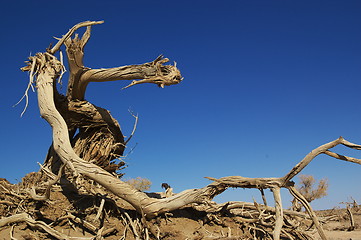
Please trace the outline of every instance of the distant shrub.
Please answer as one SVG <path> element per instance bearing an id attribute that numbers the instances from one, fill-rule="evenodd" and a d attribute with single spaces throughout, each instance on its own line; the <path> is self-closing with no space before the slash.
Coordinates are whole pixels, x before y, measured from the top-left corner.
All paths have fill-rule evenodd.
<path id="1" fill-rule="evenodd" d="M 140 191 L 142 191 L 149 190 L 151 186 L 152 182 L 148 179 L 147 178 L 137 177 L 138 178 L 130 179 L 125 182 L 134 187 Z"/>
<path id="2" fill-rule="evenodd" d="M 327 195 L 328 183 L 328 179 L 326 178 L 320 180 L 317 185 L 315 178 L 311 175 L 300 175 L 299 178 L 299 182 L 300 183 L 296 184 L 296 188 L 305 198 L 309 203 L 316 199 L 322 198 L 323 197 Z M 302 206 L 295 198 L 292 202 L 292 206 L 293 210 L 297 211 L 301 211 Z"/>

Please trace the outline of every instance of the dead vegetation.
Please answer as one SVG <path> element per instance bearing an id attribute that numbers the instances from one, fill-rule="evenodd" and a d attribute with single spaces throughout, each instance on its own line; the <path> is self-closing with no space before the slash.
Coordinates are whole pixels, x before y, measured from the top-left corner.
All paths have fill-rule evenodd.
<path id="1" fill-rule="evenodd" d="M 170 190 L 164 194 L 147 194 L 121 180 L 119 173 L 123 166 L 122 156 L 129 139 L 125 140 L 118 123 L 107 110 L 94 105 L 84 99 L 87 86 L 90 82 L 99 82 L 123 80 L 133 80 L 126 88 L 143 83 L 152 83 L 162 87 L 177 84 L 183 80 L 176 65 L 165 65 L 169 60 L 161 56 L 149 63 L 105 69 L 92 69 L 83 65 L 84 47 L 90 37 L 91 26 L 103 23 L 88 21 L 75 25 L 53 47 L 42 53 L 29 57 L 28 65 L 21 69 L 30 73 L 29 88 L 35 83 L 41 116 L 51 125 L 53 132 L 53 142 L 49 149 L 47 157 L 39 172 L 26 175 L 21 184 L 13 185 L 4 180 L 0 181 L 0 222 L 1 232 L 11 239 L 21 238 L 26 239 L 214 239 L 314 239 L 312 229 L 316 229 L 321 239 L 327 239 L 321 224 L 327 221 L 327 217 L 317 217 L 306 198 L 295 188 L 292 179 L 298 174 L 316 157 L 321 154 L 326 154 L 334 158 L 354 163 L 361 164 L 361 159 L 343 156 L 329 150 L 339 145 L 361 151 L 361 146 L 347 141 L 341 137 L 314 149 L 284 176 L 277 178 L 247 178 L 239 176 L 223 177 L 219 179 L 208 177 L 212 182 L 201 189 L 190 189 L 174 195 Z M 230 202 L 219 204 L 212 202 L 213 198 L 230 187 L 246 188 L 269 189 L 273 192 L 275 207 L 268 206 L 263 194 L 264 203 Z M 283 209 L 280 188 L 286 188 L 305 209 L 306 213 Z M 65 45 L 70 74 L 66 96 L 61 95 L 56 87 L 65 70 L 60 49 Z M 81 38 L 74 31 L 85 26 L 87 29 Z M 194 227 L 182 227 L 183 223 Z"/>
<path id="2" fill-rule="evenodd" d="M 310 203 L 315 200 L 323 197 L 327 195 L 328 184 L 328 180 L 326 178 L 319 181 L 317 185 L 316 186 L 316 181 L 313 176 L 309 175 L 305 175 L 301 174 L 299 177 L 299 183 L 300 184 L 296 185 L 296 189 L 303 195 L 306 200 Z M 292 209 L 296 211 L 301 211 L 302 207 L 302 205 L 295 197 L 292 202 Z"/>

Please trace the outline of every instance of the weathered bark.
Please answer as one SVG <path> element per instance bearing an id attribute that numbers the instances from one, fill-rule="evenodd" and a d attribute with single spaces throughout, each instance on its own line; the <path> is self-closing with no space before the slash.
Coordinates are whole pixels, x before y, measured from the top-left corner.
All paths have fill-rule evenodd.
<path id="1" fill-rule="evenodd" d="M 312 209 L 312 208 L 307 200 L 299 193 L 295 187 L 291 186 L 289 186 L 288 189 L 292 196 L 294 196 L 303 206 L 312 219 L 315 226 L 322 240 L 326 240 L 327 238 L 319 221 L 316 215 Z"/>
<path id="2" fill-rule="evenodd" d="M 346 209 L 347 211 L 347 213 L 349 217 L 350 221 L 350 227 L 348 229 L 349 231 L 353 231 L 355 228 L 355 224 L 352 212 L 350 207 L 348 205 Z"/>
<path id="3" fill-rule="evenodd" d="M 39 228 L 43 230 L 55 238 L 61 240 L 65 240 L 80 239 L 78 238 L 70 237 L 62 233 L 55 230 L 51 227 L 42 221 L 37 221 L 32 218 L 29 214 L 25 213 L 21 213 L 6 218 L 0 219 L 0 227 L 14 223 L 24 222 L 28 224 L 30 226 L 35 228 Z M 91 238 L 86 238 L 87 239 L 91 240 L 89 239 Z M 85 238 L 81 238 L 84 239 L 86 239 Z"/>
<path id="4" fill-rule="evenodd" d="M 274 240 L 279 240 L 280 238 L 281 231 L 283 224 L 283 209 L 281 197 L 280 192 L 280 187 L 275 187 L 271 189 L 272 191 L 274 196 L 276 213 L 275 216 L 276 219 L 275 224 L 273 235 Z"/>

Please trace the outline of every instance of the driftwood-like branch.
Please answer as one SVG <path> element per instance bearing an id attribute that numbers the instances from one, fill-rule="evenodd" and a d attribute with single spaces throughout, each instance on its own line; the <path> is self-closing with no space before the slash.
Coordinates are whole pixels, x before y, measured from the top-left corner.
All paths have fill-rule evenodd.
<path id="1" fill-rule="evenodd" d="M 162 87 L 177 84 L 181 81 L 181 76 L 179 71 L 175 66 L 162 64 L 169 62 L 169 58 L 165 58 L 161 55 L 153 61 L 151 62 L 140 65 L 132 65 L 114 68 L 104 69 L 93 69 L 85 71 L 81 78 L 80 88 L 90 82 L 103 82 L 108 81 L 125 80 L 142 79 L 144 80 L 134 81 L 129 85 L 125 88 L 138 84 L 143 83 L 154 83 Z"/>
<path id="2" fill-rule="evenodd" d="M 218 179 L 210 177 L 204 177 L 206 178 L 213 181 L 224 184 L 230 187 L 243 188 L 269 189 L 270 188 L 286 186 L 282 178 L 250 178 L 239 176 L 229 176 L 227 177 L 223 177 Z M 288 183 L 291 184 L 293 183 Z"/>
<path id="3" fill-rule="evenodd" d="M 283 177 L 283 181 L 286 182 L 290 181 L 291 179 L 299 173 L 317 156 L 321 154 L 326 154 L 332 157 L 346 161 L 352 162 L 354 163 L 361 164 L 361 160 L 357 159 L 343 156 L 332 152 L 328 150 L 340 144 L 341 144 L 347 147 L 352 148 L 356 150 L 361 150 L 361 145 L 358 145 L 350 142 L 341 137 L 339 137 L 339 138 L 331 142 L 325 144 L 313 150 L 308 154 L 293 168 L 292 168 L 290 172 Z"/>
<path id="4" fill-rule="evenodd" d="M 124 89 L 138 84 L 145 83 L 153 83 L 161 87 L 168 86 L 180 83 L 183 79 L 181 76 L 180 72 L 175 65 L 162 65 L 170 60 L 161 56 L 151 62 L 139 65 L 131 65 L 113 68 L 103 69 L 94 69 L 84 68 L 77 82 L 76 90 L 74 87 L 72 90 L 72 94 L 73 98 L 79 99 L 83 99 L 84 97 L 87 85 L 91 82 L 103 82 L 110 81 L 129 80 L 133 80 L 129 85 L 123 88 Z M 135 80 L 140 79 L 142 80 Z"/>
<path id="5" fill-rule="evenodd" d="M 361 164 L 361 159 L 359 159 L 355 158 L 342 155 L 329 151 L 325 151 L 324 153 L 328 155 L 337 159 L 343 160 L 349 162 L 360 164 Z"/>
<path id="6" fill-rule="evenodd" d="M 289 186 L 288 189 L 292 196 L 296 198 L 304 207 L 312 219 L 315 226 L 322 240 L 326 240 L 327 238 L 321 225 L 315 213 L 312 208 L 308 202 L 301 193 L 299 193 L 295 187 L 291 186 Z"/>
<path id="7" fill-rule="evenodd" d="M 84 237 L 70 237 L 62 233 L 57 231 L 42 221 L 38 221 L 34 220 L 31 216 L 26 213 L 19 213 L 21 214 L 16 214 L 12 216 L 0 219 L 0 227 L 1 227 L 14 223 L 24 222 L 31 226 L 31 227 L 40 229 L 49 234 L 55 238 L 61 240 L 68 240 L 83 239 L 90 240 L 94 238 Z"/>
<path id="8" fill-rule="evenodd" d="M 59 181 L 61 177 L 63 172 L 63 167 L 64 169 L 65 165 L 62 165 L 60 168 L 60 169 L 56 178 L 50 181 L 49 182 L 47 187 L 45 191 L 45 194 L 41 196 L 41 195 L 36 194 L 36 192 L 35 187 L 31 188 L 31 190 L 29 190 L 29 193 L 32 199 L 39 201 L 44 201 L 50 199 L 50 193 L 51 187 Z"/>
<path id="9" fill-rule="evenodd" d="M 82 27 L 88 26 L 86 27 L 88 27 L 92 25 L 101 24 L 105 22 L 103 21 L 86 21 L 77 24 L 70 29 L 58 42 L 52 49 L 48 50 L 49 53 L 53 54 L 57 52 L 64 43 L 66 41 L 73 35 L 75 31 Z M 87 28 L 89 31 L 87 35 L 87 38 L 84 39 L 84 42 L 83 47 L 85 44 L 90 36 L 90 28 Z"/>
<path id="10" fill-rule="evenodd" d="M 290 180 L 304 169 L 315 157 L 321 154 L 326 152 L 327 150 L 336 146 L 342 143 L 343 138 L 341 137 L 333 141 L 323 145 L 313 150 L 308 154 L 293 168 L 292 168 L 290 172 L 284 176 L 284 182 L 290 181 Z"/>
<path id="11" fill-rule="evenodd" d="M 134 135 L 135 132 L 137 127 L 139 116 L 138 118 L 138 114 L 136 115 L 135 115 L 131 112 L 130 111 L 131 115 L 135 118 L 134 126 L 133 124 L 133 129 L 130 135 L 126 141 L 125 140 L 125 145 L 131 140 Z"/>
<path id="12" fill-rule="evenodd" d="M 75 26 L 61 39 L 55 47 L 60 48 L 61 44 L 65 44 L 70 71 L 67 95 L 68 99 L 84 100 L 84 98 L 87 86 L 90 82 L 100 82 L 124 80 L 135 80 L 125 88 L 142 83 L 153 83 L 161 87 L 177 84 L 183 79 L 176 65 L 163 65 L 170 60 L 161 55 L 153 61 L 151 62 L 139 65 L 133 65 L 111 68 L 92 69 L 83 65 L 83 60 L 84 54 L 83 50 L 90 37 L 90 25 L 98 24 L 103 22 L 85 22 Z M 80 40 L 77 35 L 72 40 L 70 37 L 79 26 L 88 26 L 86 31 L 83 35 Z M 52 54 L 53 50 L 50 51 Z"/>
<path id="13" fill-rule="evenodd" d="M 221 212 L 219 211 L 225 210 L 233 212 L 240 213 L 245 209 L 247 209 L 247 211 L 251 211 L 253 212 L 261 210 L 261 211 L 267 213 L 273 214 L 277 213 L 275 207 L 267 206 L 260 204 L 259 203 L 257 208 L 254 203 L 237 201 L 232 201 L 221 204 L 218 204 L 214 202 L 209 202 L 205 204 L 196 204 L 192 206 L 197 210 L 209 213 Z M 291 210 L 283 209 L 283 213 L 288 216 L 295 217 L 293 216 L 299 217 L 305 219 L 311 219 L 309 215 L 302 212 L 293 211 Z"/>
<path id="14" fill-rule="evenodd" d="M 273 234 L 273 239 L 275 240 L 279 240 L 280 238 L 281 231 L 283 224 L 283 209 L 281 197 L 280 192 L 280 187 L 275 187 L 270 190 L 272 190 L 275 202 L 275 208 L 276 212 L 275 217 L 276 219 Z"/>

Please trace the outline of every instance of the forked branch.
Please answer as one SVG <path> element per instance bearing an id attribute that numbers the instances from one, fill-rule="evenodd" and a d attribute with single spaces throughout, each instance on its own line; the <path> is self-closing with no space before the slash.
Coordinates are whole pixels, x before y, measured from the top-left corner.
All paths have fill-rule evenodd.
<path id="1" fill-rule="evenodd" d="M 325 144 L 313 150 L 308 154 L 293 168 L 292 168 L 290 172 L 283 177 L 284 184 L 285 183 L 289 181 L 298 174 L 317 156 L 321 154 L 326 154 L 337 159 L 339 159 L 359 164 L 361 164 L 361 161 L 358 159 L 346 157 L 330 151 L 328 150 L 336 146 L 341 144 L 347 147 L 358 150 L 361 150 L 361 146 L 350 142 L 341 137 L 339 137 L 339 138 L 331 142 Z"/>
<path id="2" fill-rule="evenodd" d="M 103 21 L 86 21 L 77 24 L 70 29 L 55 45 L 53 48 L 48 50 L 48 53 L 53 54 L 55 54 L 60 48 L 64 43 L 67 40 L 73 35 L 75 31 L 82 27 L 87 27 L 93 25 L 101 24 L 105 22 Z M 89 32 L 84 39 L 85 44 L 86 43 L 90 36 Z M 88 27 L 87 32 L 89 31 L 90 33 L 90 29 Z"/>

